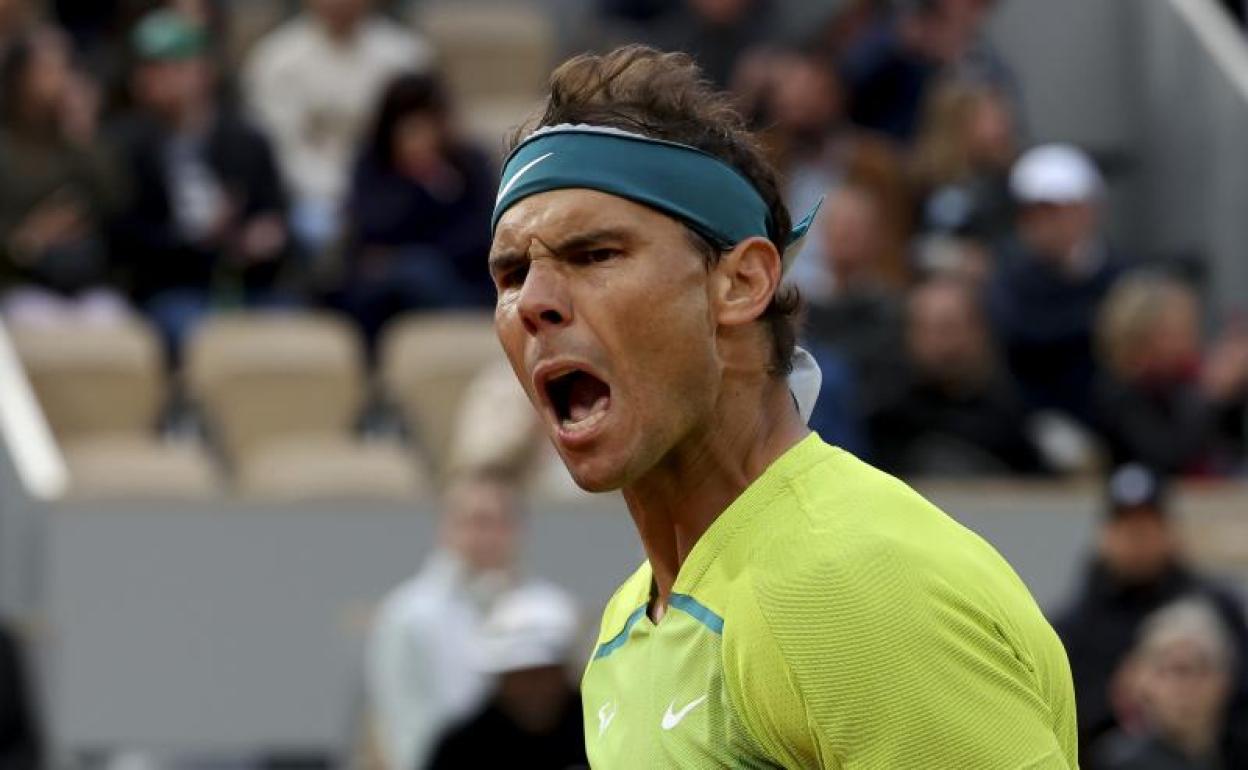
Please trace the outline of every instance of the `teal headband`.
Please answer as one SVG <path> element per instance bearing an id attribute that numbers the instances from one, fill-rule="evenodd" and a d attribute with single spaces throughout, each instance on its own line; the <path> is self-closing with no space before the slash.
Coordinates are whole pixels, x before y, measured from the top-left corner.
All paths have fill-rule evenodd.
<path id="1" fill-rule="evenodd" d="M 690 146 L 656 139 L 611 128 L 582 125 L 561 125 L 537 130 L 512 151 L 505 163 L 490 227 L 493 233 L 503 213 L 517 202 L 532 195 L 557 189 L 582 188 L 597 190 L 638 202 L 677 218 L 723 249 L 754 236 L 772 239 L 770 209 L 752 183 L 735 168 L 712 155 Z M 814 219 L 818 204 L 778 243 L 788 264 Z"/>

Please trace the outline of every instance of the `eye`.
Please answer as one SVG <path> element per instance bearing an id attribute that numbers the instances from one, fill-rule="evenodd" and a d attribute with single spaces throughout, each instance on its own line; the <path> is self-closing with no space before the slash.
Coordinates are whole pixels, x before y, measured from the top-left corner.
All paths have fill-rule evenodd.
<path id="1" fill-rule="evenodd" d="M 523 284 L 528 272 L 529 267 L 527 263 L 505 271 L 499 274 L 496 278 L 496 282 L 499 289 L 504 289 L 515 288 Z"/>
<path id="2" fill-rule="evenodd" d="M 611 248 L 598 248 L 582 251 L 577 256 L 576 261 L 583 263 L 600 263 L 608 261 L 618 256 L 621 252 L 617 249 Z"/>

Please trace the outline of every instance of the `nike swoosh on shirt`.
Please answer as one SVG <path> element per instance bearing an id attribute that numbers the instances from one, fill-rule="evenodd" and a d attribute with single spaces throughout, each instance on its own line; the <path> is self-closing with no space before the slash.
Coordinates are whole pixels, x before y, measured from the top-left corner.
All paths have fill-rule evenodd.
<path id="1" fill-rule="evenodd" d="M 535 166 L 553 155 L 553 152 L 549 152 L 544 155 L 538 157 L 521 167 L 500 189 L 496 198 L 496 206 L 503 198 L 514 186 L 520 179 L 525 174 Z"/>
<path id="2" fill-rule="evenodd" d="M 612 700 L 602 705 L 598 712 L 598 716 L 600 721 L 599 736 L 603 735 L 615 717 L 619 709 Z"/>
<path id="3" fill-rule="evenodd" d="M 662 719 L 661 725 L 664 730 L 670 730 L 677 726 L 685 717 L 688 713 L 707 699 L 708 695 L 703 695 L 686 705 L 678 711 L 673 712 L 674 700 L 669 705 Z"/>

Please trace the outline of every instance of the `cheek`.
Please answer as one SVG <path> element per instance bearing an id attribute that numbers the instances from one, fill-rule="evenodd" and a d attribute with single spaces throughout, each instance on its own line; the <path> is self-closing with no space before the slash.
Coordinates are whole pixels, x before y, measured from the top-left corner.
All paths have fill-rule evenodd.
<path id="1" fill-rule="evenodd" d="M 503 351 L 517 376 L 523 384 L 527 378 L 524 367 L 525 345 L 528 336 L 525 331 L 520 317 L 513 301 L 501 296 L 495 310 L 494 324 L 496 333 Z"/>
<path id="2" fill-rule="evenodd" d="M 698 277 L 680 284 L 662 281 L 626 296 L 621 294 L 606 297 L 588 312 L 598 317 L 590 324 L 596 326 L 599 338 L 604 340 L 613 370 L 633 392 L 647 400 L 649 409 L 660 410 L 665 407 L 682 405 L 665 403 L 665 399 L 687 398 L 689 391 L 706 390 L 705 380 L 713 367 L 713 333 L 705 290 L 705 278 Z"/>

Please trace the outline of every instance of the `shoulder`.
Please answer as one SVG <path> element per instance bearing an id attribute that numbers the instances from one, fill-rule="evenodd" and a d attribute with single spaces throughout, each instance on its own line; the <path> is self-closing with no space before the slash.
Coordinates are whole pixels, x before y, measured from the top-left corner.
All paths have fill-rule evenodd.
<path id="1" fill-rule="evenodd" d="M 364 31 L 366 49 L 375 55 L 394 60 L 401 65 L 418 69 L 427 66 L 432 58 L 432 51 L 428 43 L 408 29 L 388 19 L 379 17 L 370 20 Z"/>
<path id="2" fill-rule="evenodd" d="M 1113 770 L 1117 768 L 1123 769 L 1150 765 L 1149 760 L 1156 760 L 1156 746 L 1146 737 L 1115 731 L 1099 739 L 1090 749 L 1091 758 L 1094 766 Z"/>
<path id="3" fill-rule="evenodd" d="M 246 60 L 246 69 L 253 72 L 262 72 L 279 67 L 288 66 L 305 54 L 314 43 L 313 31 L 309 22 L 305 18 L 297 17 L 282 24 L 256 42 Z"/>
<path id="4" fill-rule="evenodd" d="M 383 598 L 377 609 L 375 626 L 392 630 L 418 628 L 435 619 L 444 593 L 426 573 L 418 573 L 394 588 Z"/>
<path id="5" fill-rule="evenodd" d="M 898 666 L 908 666 L 905 656 L 931 657 L 941 645 L 983 646 L 991 654 L 1030 657 L 1014 637 L 1030 637 L 1044 621 L 1023 583 L 994 548 L 897 479 L 843 452 L 791 482 L 793 504 L 777 508 L 778 518 L 754 537 L 742 599 L 756 622 L 734 631 L 758 636 L 796 666 L 862 669 L 854 661 L 868 649 L 876 661 L 896 657 Z"/>
<path id="6" fill-rule="evenodd" d="M 226 109 L 219 114 L 212 130 L 212 140 L 221 144 L 233 147 L 243 147 L 249 152 L 266 151 L 270 145 L 267 137 L 250 119 L 240 112 L 234 109 Z"/>

